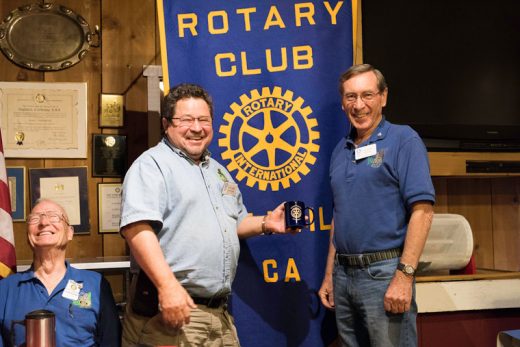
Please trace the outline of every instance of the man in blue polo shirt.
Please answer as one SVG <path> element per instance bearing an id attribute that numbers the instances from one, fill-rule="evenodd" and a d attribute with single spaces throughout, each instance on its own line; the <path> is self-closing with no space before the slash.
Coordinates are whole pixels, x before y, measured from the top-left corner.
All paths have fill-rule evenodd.
<path id="1" fill-rule="evenodd" d="M 408 126 L 390 124 L 381 113 L 387 101 L 388 89 L 382 73 L 368 64 L 353 66 L 340 77 L 339 89 L 342 99 L 342 108 L 348 117 L 351 127 L 347 137 L 341 140 L 333 151 L 330 166 L 330 177 L 334 203 L 333 227 L 324 279 L 319 294 L 324 307 L 335 310 L 339 336 L 342 345 L 353 346 L 417 346 L 416 322 L 417 308 L 415 300 L 415 272 L 430 228 L 433 215 L 434 190 L 430 175 L 426 148 L 416 132 Z"/>
<path id="2" fill-rule="evenodd" d="M 110 286 L 100 274 L 92 271 L 75 269 L 65 260 L 66 246 L 73 236 L 73 230 L 65 211 L 59 204 L 47 199 L 41 199 L 27 217 L 27 240 L 33 251 L 33 262 L 30 269 L 10 276 L 0 281 L 0 346 L 25 346 L 25 328 L 20 324 L 12 324 L 16 321 L 23 321 L 27 313 L 40 310 L 52 311 L 55 315 L 56 327 L 56 346 L 63 347 L 96 346 L 117 347 L 121 341 L 121 329 L 117 310 Z"/>

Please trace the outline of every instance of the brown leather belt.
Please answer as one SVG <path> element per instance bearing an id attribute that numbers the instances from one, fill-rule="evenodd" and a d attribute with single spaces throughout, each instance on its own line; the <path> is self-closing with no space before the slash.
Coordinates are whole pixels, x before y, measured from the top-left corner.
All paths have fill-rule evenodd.
<path id="1" fill-rule="evenodd" d="M 375 262 L 395 258 L 401 256 L 401 248 L 396 248 L 375 252 L 360 254 L 337 254 L 336 258 L 339 264 L 346 266 L 356 266 L 360 267 L 367 266 Z"/>
<path id="2" fill-rule="evenodd" d="M 222 297 L 204 298 L 196 297 L 192 297 L 194 303 L 198 305 L 202 305 L 206 306 L 210 308 L 218 308 L 223 306 L 227 304 L 228 302 L 228 296 L 224 296 Z"/>

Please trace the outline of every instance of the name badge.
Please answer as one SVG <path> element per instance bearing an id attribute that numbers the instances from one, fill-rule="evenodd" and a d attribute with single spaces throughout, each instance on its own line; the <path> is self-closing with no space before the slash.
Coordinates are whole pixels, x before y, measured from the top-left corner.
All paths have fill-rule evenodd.
<path id="1" fill-rule="evenodd" d="M 222 190 L 222 194 L 225 195 L 235 196 L 236 192 L 237 192 L 238 186 L 236 183 L 229 182 L 225 182 Z"/>
<path id="2" fill-rule="evenodd" d="M 83 285 L 82 283 L 78 283 L 73 280 L 68 280 L 68 282 L 64 291 L 62 295 L 65 298 L 72 300 L 78 300 L 80 292 L 81 288 L 82 289 Z"/>
<path id="3" fill-rule="evenodd" d="M 376 144 L 372 144 L 361 147 L 355 149 L 355 160 L 359 160 L 368 157 L 375 155 L 377 154 Z"/>

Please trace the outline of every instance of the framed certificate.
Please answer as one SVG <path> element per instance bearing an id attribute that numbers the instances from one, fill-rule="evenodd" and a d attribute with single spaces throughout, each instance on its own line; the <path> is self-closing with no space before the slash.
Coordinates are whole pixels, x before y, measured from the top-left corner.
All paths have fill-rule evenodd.
<path id="1" fill-rule="evenodd" d="M 20 167 L 6 167 L 7 175 L 7 182 L 9 187 L 12 218 L 13 221 L 25 221 L 26 217 L 25 199 L 26 185 L 26 168 L 22 166 Z"/>
<path id="2" fill-rule="evenodd" d="M 20 82 L 0 82 L 0 123 L 2 131 L 5 158 L 87 158 L 87 83 Z"/>
<path id="3" fill-rule="evenodd" d="M 92 165 L 92 175 L 95 177 L 122 177 L 126 166 L 126 136 L 121 135 L 101 134 L 93 134 Z"/>
<path id="4" fill-rule="evenodd" d="M 119 232 L 120 213 L 121 203 L 121 193 L 122 183 L 98 183 L 98 207 L 99 229 L 99 233 L 115 233 Z"/>
<path id="5" fill-rule="evenodd" d="M 100 101 L 99 127 L 118 128 L 123 127 L 124 123 L 124 99 L 123 95 L 109 94 L 101 94 Z"/>
<path id="6" fill-rule="evenodd" d="M 29 180 L 31 195 L 31 206 L 34 206 L 37 200 L 41 198 L 51 199 L 62 206 L 66 210 L 70 223 L 74 228 L 75 234 L 88 234 L 90 231 L 88 198 L 87 175 L 87 167 L 72 167 L 68 168 L 29 168 Z"/>

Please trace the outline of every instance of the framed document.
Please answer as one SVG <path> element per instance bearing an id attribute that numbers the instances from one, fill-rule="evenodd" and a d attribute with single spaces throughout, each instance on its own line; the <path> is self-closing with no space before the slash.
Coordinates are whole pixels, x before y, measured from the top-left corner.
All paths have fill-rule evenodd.
<path id="1" fill-rule="evenodd" d="M 18 82 L 0 82 L 0 123 L 2 130 L 5 157 L 10 158 L 87 158 L 87 153 L 86 135 L 87 131 L 87 83 Z"/>
<path id="2" fill-rule="evenodd" d="M 72 167 L 68 168 L 29 168 L 29 180 L 31 195 L 31 206 L 34 206 L 37 200 L 41 198 L 48 198 L 58 203 L 66 210 L 70 223 L 74 228 L 75 234 L 88 234 L 90 231 L 88 198 L 87 175 L 87 167 Z"/>
<path id="3" fill-rule="evenodd" d="M 124 123 L 124 99 L 123 95 L 109 94 L 101 94 L 100 107 L 99 123 L 99 127 L 118 128 L 123 127 Z"/>
<path id="4" fill-rule="evenodd" d="M 98 207 L 99 229 L 99 233 L 115 233 L 119 232 L 120 213 L 121 201 L 121 193 L 122 183 L 98 183 Z"/>
<path id="5" fill-rule="evenodd" d="M 12 218 L 13 221 L 25 221 L 26 216 L 25 199 L 26 186 L 25 182 L 26 172 L 26 168 L 22 166 L 18 167 L 6 167 L 7 175 L 7 182 L 9 187 Z"/>
<path id="6" fill-rule="evenodd" d="M 92 165 L 92 176 L 97 177 L 122 177 L 126 166 L 126 136 L 121 135 L 101 134 L 93 134 Z"/>

